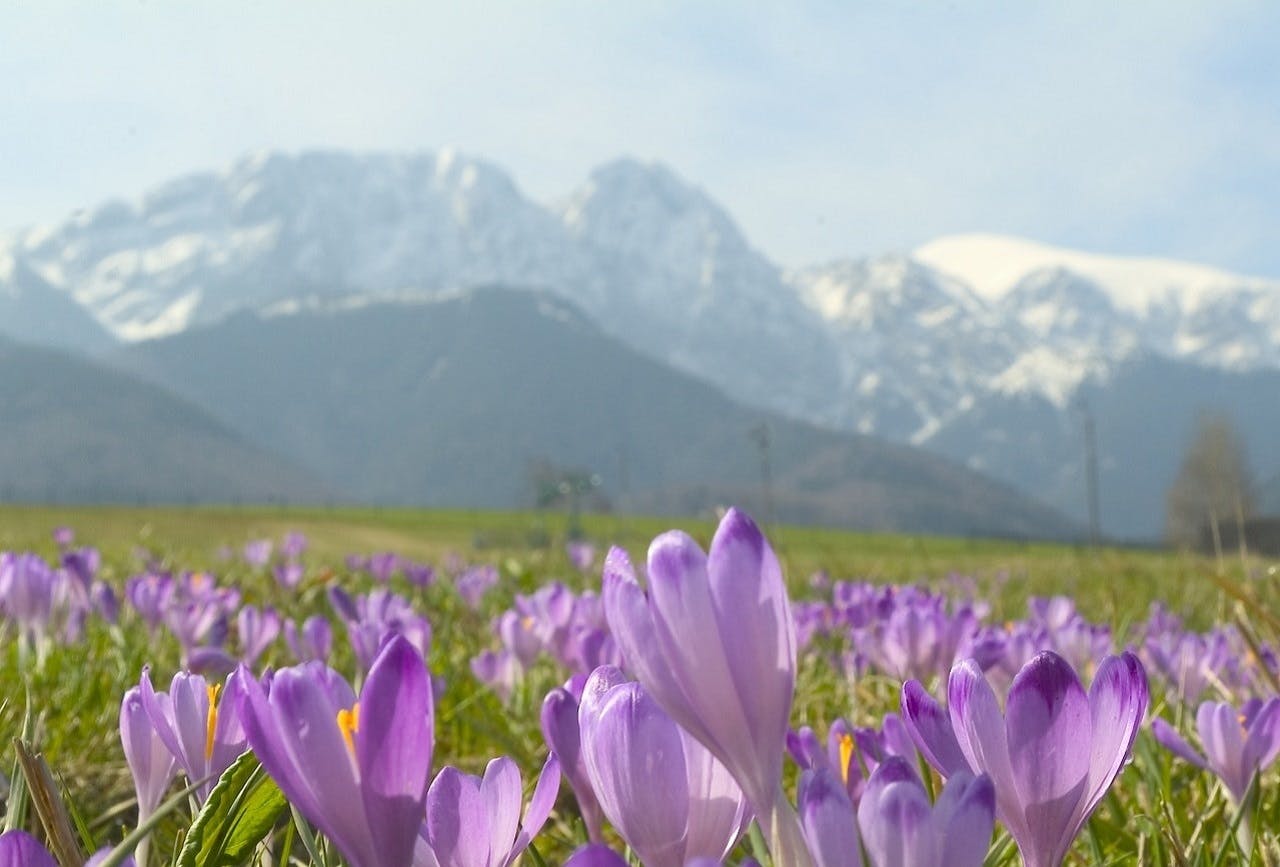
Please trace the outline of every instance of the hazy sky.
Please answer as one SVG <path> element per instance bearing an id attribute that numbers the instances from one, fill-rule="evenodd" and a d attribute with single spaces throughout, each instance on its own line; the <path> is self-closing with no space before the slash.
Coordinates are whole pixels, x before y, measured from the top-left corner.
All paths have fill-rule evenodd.
<path id="1" fill-rule="evenodd" d="M 250 149 L 316 147 L 413 150 L 453 145 L 506 167 L 526 192 L 545 201 L 564 195 L 602 161 L 624 154 L 663 161 L 724 203 L 757 246 L 786 265 L 906 248 L 951 231 L 998 231 L 1094 250 L 1174 256 L 1280 277 L 1280 2 L 952 2 L 714 3 L 552 2 L 488 3 L 288 2 L 41 2 L 0 6 L 0 227 L 52 220 L 113 194 L 138 195 L 147 185 L 190 169 L 221 166 Z"/>

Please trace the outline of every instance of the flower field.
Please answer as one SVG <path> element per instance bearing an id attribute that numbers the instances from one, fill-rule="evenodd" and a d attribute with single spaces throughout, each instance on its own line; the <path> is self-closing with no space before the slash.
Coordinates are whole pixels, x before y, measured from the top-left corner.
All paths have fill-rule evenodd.
<path id="1" fill-rule="evenodd" d="M 715 522 L 590 517 L 567 542 L 563 516 L 371 511 L 2 509 L 0 521 L 0 864 L 350 864 L 358 867 L 555 865 L 1017 865 L 1280 865 L 1280 575 L 1271 564 L 1240 555 L 1220 564 L 1164 553 L 766 528 L 733 509 Z"/>

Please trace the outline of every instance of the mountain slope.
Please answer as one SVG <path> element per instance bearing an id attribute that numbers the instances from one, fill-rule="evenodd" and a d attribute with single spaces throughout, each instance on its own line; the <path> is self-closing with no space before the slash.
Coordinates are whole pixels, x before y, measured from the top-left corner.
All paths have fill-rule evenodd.
<path id="1" fill-rule="evenodd" d="M 65 293 L 52 286 L 25 262 L 0 248 L 0 335 L 25 343 L 54 347 L 84 354 L 92 354 L 105 350 L 115 342 L 107 331 L 83 308 Z"/>
<path id="2" fill-rule="evenodd" d="M 1092 414 L 1096 430 L 1103 530 L 1116 538 L 1157 539 L 1163 533 L 1166 495 L 1203 413 L 1223 414 L 1233 422 L 1247 448 L 1254 471 L 1264 480 L 1280 472 L 1280 458 L 1273 445 L 1280 425 L 1280 371 L 1237 372 L 1208 369 L 1155 356 L 1141 356 L 1120 365 L 1105 378 L 1088 379 L 1075 394 L 1071 407 L 1060 408 L 1042 398 L 1017 395 L 985 401 L 971 412 L 942 428 L 930 442 L 935 449 L 997 477 L 1036 489 L 1046 502 L 1069 514 L 1081 514 L 1085 508 L 1084 407 Z"/>
<path id="3" fill-rule="evenodd" d="M 187 502 L 278 501 L 320 498 L 326 489 L 311 477 L 233 435 L 204 412 L 154 386 L 59 352 L 0 340 L 0 498 L 54 502 Z"/>
<path id="4" fill-rule="evenodd" d="M 592 470 L 604 477 L 606 493 L 622 504 L 660 512 L 689 512 L 735 501 L 760 510 L 760 455 L 748 432 L 766 423 L 779 518 L 922 531 L 1028 536 L 1071 534 L 1075 529 L 1059 516 L 998 484 L 924 452 L 871 438 L 838 434 L 741 407 L 704 384 L 645 358 L 604 334 L 575 308 L 547 294 L 491 289 L 425 304 L 388 305 L 264 318 L 242 314 L 213 327 L 127 347 L 114 360 L 210 408 L 230 425 L 305 463 L 350 497 L 388 502 L 481 507 L 528 505 L 531 501 L 530 467 L 540 461 Z"/>

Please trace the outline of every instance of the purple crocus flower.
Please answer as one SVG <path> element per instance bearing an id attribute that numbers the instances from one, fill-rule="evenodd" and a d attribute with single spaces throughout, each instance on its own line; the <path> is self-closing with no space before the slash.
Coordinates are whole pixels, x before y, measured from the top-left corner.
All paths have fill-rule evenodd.
<path id="1" fill-rule="evenodd" d="M 115 624 L 119 616 L 119 601 L 113 588 L 108 584 L 102 581 L 95 581 L 90 590 L 90 602 L 99 615 L 108 623 Z"/>
<path id="2" fill-rule="evenodd" d="M 1238 804 L 1243 801 L 1251 780 L 1275 760 L 1280 751 L 1280 697 L 1264 701 L 1253 699 L 1240 710 L 1226 703 L 1204 702 L 1198 707 L 1197 728 L 1204 755 L 1197 753 L 1164 719 L 1154 719 L 1151 730 L 1157 741 L 1185 760 L 1218 776 L 1222 780 L 1234 802 Z"/>
<path id="3" fill-rule="evenodd" d="M 400 567 L 400 557 L 393 552 L 383 552 L 374 554 L 369 557 L 367 567 L 370 574 L 375 580 L 385 583 L 390 581 Z"/>
<path id="4" fill-rule="evenodd" d="M 858 821 L 864 845 L 875 867 L 981 867 L 988 851 L 993 830 L 996 799 L 994 787 L 987 775 L 975 777 L 962 770 L 949 778 L 936 804 L 931 806 L 924 786 L 908 761 L 896 756 L 888 759 L 871 774 L 858 810 Z"/>
<path id="5" fill-rule="evenodd" d="M 545 740 L 550 750 L 559 757 L 563 775 L 573 791 L 590 840 L 598 843 L 602 838 L 602 815 L 600 806 L 589 778 L 581 748 L 579 721 L 579 705 L 585 678 L 577 677 L 563 687 L 552 689 L 545 698 L 542 706 L 540 721 Z"/>
<path id="6" fill-rule="evenodd" d="M 732 849 L 750 818 L 743 794 L 726 769 L 706 749 L 673 721 L 639 683 L 627 682 L 621 670 L 605 665 L 592 674 L 585 686 L 579 711 L 581 751 L 588 778 L 603 812 L 647 867 L 682 867 L 696 856 L 721 859 Z"/>
<path id="7" fill-rule="evenodd" d="M 435 582 L 435 570 L 431 565 L 402 560 L 402 570 L 407 580 L 412 584 L 419 587 L 426 587 Z"/>
<path id="8" fill-rule="evenodd" d="M 554 803 L 560 780 L 559 762 L 553 753 L 544 766 L 533 794 L 521 820 L 522 784 L 519 769 L 511 759 L 503 757 L 490 760 L 483 778 L 465 774 L 450 766 L 443 768 L 432 783 L 426 799 L 426 822 L 423 829 L 424 841 L 438 867 L 508 867 L 528 846 L 547 820 Z"/>
<path id="9" fill-rule="evenodd" d="M 433 743 L 433 705 L 431 683 L 422 657 L 408 640 L 398 635 L 391 638 L 373 663 L 358 702 L 349 685 L 335 672 L 316 662 L 276 672 L 268 690 L 246 676 L 246 696 L 241 705 L 242 720 L 253 751 L 293 805 L 332 840 L 354 867 L 403 867 L 411 862 L 425 806 Z"/>
<path id="10" fill-rule="evenodd" d="M 272 570 L 274 578 L 280 586 L 289 589 L 294 589 L 300 584 L 305 573 L 302 563 L 291 560 L 287 560 L 275 565 Z"/>
<path id="11" fill-rule="evenodd" d="M 315 661 L 326 662 L 332 650 L 332 628 L 328 620 L 318 615 L 314 615 L 305 620 L 300 630 L 294 621 L 287 621 L 284 625 L 284 630 L 286 642 L 294 656 L 300 662 Z"/>
<path id="12" fill-rule="evenodd" d="M 294 561 L 301 557 L 306 550 L 308 545 L 308 540 L 306 536 L 299 531 L 289 531 L 284 537 L 281 544 L 281 552 L 284 557 L 289 560 Z"/>
<path id="13" fill-rule="evenodd" d="M 57 862 L 43 845 L 29 834 L 21 830 L 10 830 L 0 835 L 0 867 L 58 867 Z"/>
<path id="14" fill-rule="evenodd" d="M 281 619 L 273 607 L 266 607 L 260 611 L 254 606 L 246 605 L 240 611 L 237 618 L 237 624 L 242 658 L 246 665 L 252 667 L 263 653 L 275 642 L 281 631 Z"/>
<path id="15" fill-rule="evenodd" d="M 487 650 L 481 652 L 470 661 L 470 667 L 473 674 L 477 679 L 491 688 L 504 703 L 508 700 L 520 675 L 520 667 L 517 659 L 509 650 L 503 649 L 497 651 Z"/>
<path id="16" fill-rule="evenodd" d="M 763 534 L 745 513 L 730 508 L 719 525 L 706 555 L 688 535 L 674 530 L 654 539 L 648 554 L 649 594 L 642 590 L 624 551 L 612 548 L 604 566 L 604 603 L 608 621 L 627 665 L 666 713 L 710 750 L 740 785 L 769 841 L 776 861 L 787 865 L 808 863 L 798 821 L 780 786 L 783 754 L 795 684 L 796 660 L 795 627 L 780 565 Z"/>
<path id="17" fill-rule="evenodd" d="M 569 541 L 566 546 L 566 553 L 571 564 L 579 571 L 583 573 L 589 573 L 596 557 L 596 547 L 590 543 L 583 541 Z"/>
<path id="18" fill-rule="evenodd" d="M 242 551 L 242 557 L 248 565 L 258 568 L 265 567 L 270 560 L 273 548 L 273 542 L 269 539 L 252 540 L 245 544 Z"/>
<path id="19" fill-rule="evenodd" d="M 961 661 L 952 671 L 948 686 L 949 718 L 955 743 L 971 771 L 989 774 L 996 789 L 997 813 L 1016 841 L 1028 867 L 1054 867 L 1061 864 L 1077 833 L 1126 763 L 1149 700 L 1145 670 L 1135 655 L 1128 652 L 1104 660 L 1087 694 L 1073 668 L 1060 656 L 1047 650 L 1034 657 L 1014 678 L 1003 715 L 993 690 L 974 660 Z M 918 684 L 904 686 L 903 715 L 921 751 L 945 776 L 957 773 L 953 746 L 944 729 L 941 712 Z"/>
<path id="20" fill-rule="evenodd" d="M 119 727 L 124 754 L 134 781 L 140 823 L 154 812 L 175 776 L 177 766 L 173 755 L 159 735 L 147 712 L 139 687 L 131 687 L 123 696 Z"/>
<path id="21" fill-rule="evenodd" d="M 205 781 L 196 792 L 198 800 L 203 801 L 222 774 L 246 748 L 246 736 L 239 718 L 239 705 L 245 690 L 245 669 L 239 669 L 229 675 L 224 685 L 208 683 L 204 677 L 186 672 L 175 674 L 167 693 L 154 691 L 148 671 L 144 671 L 139 687 L 143 706 L 158 736 L 182 769 L 191 783 Z"/>
<path id="22" fill-rule="evenodd" d="M 32 646 L 42 641 L 48 630 L 53 613 L 56 574 L 42 558 L 35 554 L 3 552 L 0 556 L 0 612 L 15 621 L 21 633 Z"/>
<path id="23" fill-rule="evenodd" d="M 335 611 L 344 620 L 353 650 L 362 667 L 367 669 L 390 635 L 402 635 L 411 641 L 424 660 L 429 653 L 432 631 L 430 623 L 415 611 L 409 601 L 385 588 L 380 588 L 354 599 L 339 587 L 333 585 L 329 590 L 329 600 Z"/>
<path id="24" fill-rule="evenodd" d="M 499 582 L 499 573 L 497 568 L 491 565 L 470 567 L 455 579 L 455 586 L 458 592 L 469 607 L 477 610 L 485 594 Z"/>
<path id="25" fill-rule="evenodd" d="M 536 627 L 536 621 L 531 615 L 523 615 L 514 610 L 507 610 L 497 618 L 494 628 L 504 645 L 520 663 L 523 668 L 527 668 L 533 664 L 544 649 L 543 639 Z"/>
<path id="26" fill-rule="evenodd" d="M 163 620 L 168 605 L 174 591 L 172 578 L 169 574 L 152 572 L 133 577 L 126 584 L 125 594 L 130 603 L 147 624 L 153 633 Z"/>
<path id="27" fill-rule="evenodd" d="M 815 867 L 862 867 L 859 838 L 853 803 L 845 786 L 830 766 L 818 766 L 807 770 L 801 775 L 798 793 L 800 822 Z"/>

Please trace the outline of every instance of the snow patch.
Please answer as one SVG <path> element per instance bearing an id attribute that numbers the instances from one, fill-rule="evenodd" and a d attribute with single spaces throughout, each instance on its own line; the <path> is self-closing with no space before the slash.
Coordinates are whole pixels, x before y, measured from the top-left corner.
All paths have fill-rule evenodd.
<path id="1" fill-rule="evenodd" d="M 1020 280 L 1041 269 L 1064 268 L 1098 283 L 1118 308 L 1144 314 L 1163 301 L 1175 300 L 1183 309 L 1191 312 L 1239 290 L 1266 290 L 1280 295 L 1280 282 L 1240 275 L 1207 266 L 1160 258 L 1112 256 L 1079 252 L 1019 238 L 990 234 L 962 234 L 939 238 L 916 249 L 912 255 L 918 261 L 968 283 L 979 296 L 992 301 L 1004 297 Z"/>
<path id="2" fill-rule="evenodd" d="M 159 314 L 146 321 L 134 320 L 119 324 L 115 329 L 117 336 L 128 342 L 134 342 L 168 336 L 185 330 L 191 321 L 194 312 L 202 297 L 202 290 L 194 289 L 181 296 L 162 310 Z M 126 300 L 134 293 L 130 293 L 121 299 Z"/>
<path id="3" fill-rule="evenodd" d="M 1096 364 L 1091 365 L 1083 359 L 1076 359 L 1044 347 L 1038 347 L 1023 354 L 992 381 L 993 391 L 1009 395 L 1042 395 L 1060 409 L 1066 407 L 1079 384 L 1091 373 Z"/>

